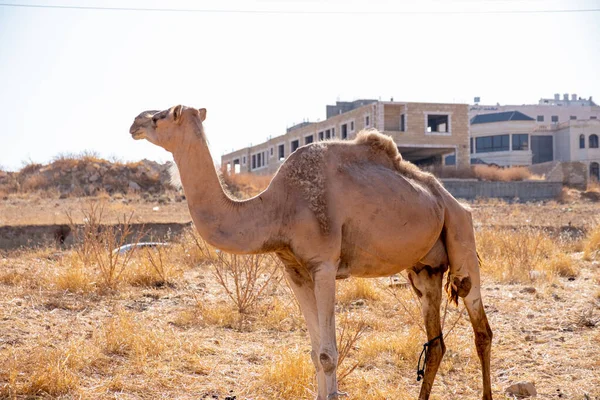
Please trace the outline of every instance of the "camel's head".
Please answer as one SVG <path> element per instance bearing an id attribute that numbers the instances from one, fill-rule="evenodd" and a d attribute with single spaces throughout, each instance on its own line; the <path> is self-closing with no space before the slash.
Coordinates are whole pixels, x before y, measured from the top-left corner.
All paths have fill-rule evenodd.
<path id="1" fill-rule="evenodd" d="M 162 111 L 151 110 L 140 113 L 135 119 L 130 129 L 130 133 L 135 140 L 145 139 L 156 145 L 162 147 L 168 151 L 172 152 L 186 140 L 186 135 L 197 135 L 202 132 L 202 123 L 206 117 L 206 109 L 197 109 L 180 105 L 178 105 L 166 110 Z M 201 130 L 190 129 L 195 127 Z"/>

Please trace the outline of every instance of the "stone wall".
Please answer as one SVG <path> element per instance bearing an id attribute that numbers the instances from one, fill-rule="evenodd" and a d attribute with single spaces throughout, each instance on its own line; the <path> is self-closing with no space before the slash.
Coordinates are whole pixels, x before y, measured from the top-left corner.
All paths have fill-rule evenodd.
<path id="1" fill-rule="evenodd" d="M 454 197 L 463 199 L 472 200 L 478 198 L 499 198 L 508 200 L 529 201 L 534 201 L 556 199 L 561 193 L 563 186 L 561 182 L 529 181 L 505 182 L 495 182 L 472 180 L 450 179 L 441 180 L 445 187 Z"/>
<path id="2" fill-rule="evenodd" d="M 551 162 L 536 164 L 529 166 L 528 169 L 534 174 L 539 175 L 543 175 L 547 181 L 554 182 L 559 182 L 564 185 L 584 190 L 586 188 L 588 180 L 588 167 L 586 163 L 582 162 L 562 162 L 555 161 Z"/>

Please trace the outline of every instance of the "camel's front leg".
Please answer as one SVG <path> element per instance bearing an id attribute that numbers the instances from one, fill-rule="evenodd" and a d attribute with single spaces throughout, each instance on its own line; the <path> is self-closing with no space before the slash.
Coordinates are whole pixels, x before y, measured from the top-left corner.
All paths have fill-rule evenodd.
<path id="1" fill-rule="evenodd" d="M 338 392 L 337 378 L 336 374 L 338 358 L 338 353 L 336 341 L 335 316 L 335 287 L 336 267 L 334 263 L 329 262 L 320 264 L 314 271 L 314 290 L 318 313 L 320 339 L 319 360 L 325 375 L 327 390 L 327 400 L 334 400 L 347 394 Z"/>
<path id="2" fill-rule="evenodd" d="M 327 400 L 328 393 L 325 378 L 325 374 L 319 360 L 320 340 L 319 324 L 317 311 L 317 307 L 312 281 L 303 281 L 295 277 L 286 270 L 286 278 L 298 302 L 306 322 L 310 337 L 312 349 L 311 353 L 311 357 L 316 370 L 318 390 L 317 400 Z"/>

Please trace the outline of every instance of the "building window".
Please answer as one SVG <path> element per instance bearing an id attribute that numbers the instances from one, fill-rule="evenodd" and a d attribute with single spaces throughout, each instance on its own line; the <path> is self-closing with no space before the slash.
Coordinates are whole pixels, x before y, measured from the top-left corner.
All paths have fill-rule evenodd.
<path id="1" fill-rule="evenodd" d="M 597 162 L 591 162 L 590 165 L 590 178 L 597 180 L 595 181 L 600 181 L 600 164 Z"/>
<path id="2" fill-rule="evenodd" d="M 251 166 L 253 170 L 257 168 L 256 165 L 257 165 L 256 162 L 256 155 L 252 155 L 252 164 Z"/>
<path id="3" fill-rule="evenodd" d="M 528 150 L 529 148 L 529 135 L 527 134 L 513 134 L 512 137 L 512 150 Z"/>
<path id="4" fill-rule="evenodd" d="M 335 138 L 335 128 L 332 128 L 331 131 L 331 137 L 334 138 Z"/>
<path id="5" fill-rule="evenodd" d="M 284 160 L 285 156 L 285 152 L 284 148 L 285 148 L 284 144 L 280 144 L 279 146 L 278 144 L 278 158 L 280 161 Z"/>
<path id="6" fill-rule="evenodd" d="M 544 122 L 544 116 L 542 115 L 538 115 L 537 118 L 537 122 Z"/>
<path id="7" fill-rule="evenodd" d="M 400 121 L 400 131 L 404 132 L 405 130 L 406 132 L 406 119 L 405 114 L 401 114 Z"/>
<path id="8" fill-rule="evenodd" d="M 308 144 L 313 143 L 314 139 L 313 135 L 310 135 L 305 137 L 305 144 Z"/>
<path id="9" fill-rule="evenodd" d="M 595 120 L 597 119 L 597 116 L 590 116 L 590 119 Z"/>
<path id="10" fill-rule="evenodd" d="M 551 120 L 553 123 L 557 123 L 558 121 L 558 116 L 554 115 L 552 117 L 551 115 Z"/>
<path id="11" fill-rule="evenodd" d="M 470 138 L 470 154 L 473 154 L 473 138 Z"/>
<path id="12" fill-rule="evenodd" d="M 246 163 L 246 156 L 243 156 L 242 161 L 242 165 L 244 165 L 245 167 Z"/>
<path id="13" fill-rule="evenodd" d="M 291 152 L 293 152 L 298 149 L 299 145 L 299 140 L 293 140 L 291 143 Z"/>
<path id="14" fill-rule="evenodd" d="M 273 157 L 274 153 L 274 149 L 272 146 L 270 149 L 270 157 Z"/>
<path id="15" fill-rule="evenodd" d="M 432 132 L 445 133 L 449 132 L 449 116 L 447 115 L 429 114 L 431 115 L 427 115 L 427 132 Z"/>
<path id="16" fill-rule="evenodd" d="M 575 116 L 570 116 L 570 120 L 575 120 L 578 118 Z"/>
<path id="17" fill-rule="evenodd" d="M 331 139 L 331 132 L 330 130 L 326 130 L 325 133 L 325 138 L 327 139 Z"/>
<path id="18" fill-rule="evenodd" d="M 366 127 L 370 126 L 370 116 L 367 115 L 365 118 L 365 125 Z"/>
<path id="19" fill-rule="evenodd" d="M 593 134 L 589 136 L 589 148 L 599 148 L 599 145 L 598 136 L 599 135 Z"/>
<path id="20" fill-rule="evenodd" d="M 347 139 L 347 124 L 343 124 L 342 126 L 341 124 L 341 138 L 343 139 Z"/>
<path id="21" fill-rule="evenodd" d="M 579 147 L 580 149 L 584 149 L 585 147 L 585 135 L 581 134 L 579 137 Z"/>
<path id="22" fill-rule="evenodd" d="M 504 135 L 500 135 L 481 137 L 476 138 L 476 149 L 477 153 L 493 152 L 502 151 L 509 151 L 509 134 Z"/>
<path id="23" fill-rule="evenodd" d="M 445 157 L 445 165 L 450 166 L 456 165 L 456 158 L 455 154 L 453 154 Z"/>
<path id="24" fill-rule="evenodd" d="M 353 132 L 355 128 L 354 127 L 354 121 L 351 121 L 350 124 L 350 131 Z"/>
<path id="25" fill-rule="evenodd" d="M 262 153 L 258 153 L 256 158 L 257 162 L 256 161 L 257 168 L 258 168 L 262 167 L 263 163 L 262 162 Z"/>
<path id="26" fill-rule="evenodd" d="M 318 140 L 324 140 L 324 132 L 322 131 L 318 133 Z"/>

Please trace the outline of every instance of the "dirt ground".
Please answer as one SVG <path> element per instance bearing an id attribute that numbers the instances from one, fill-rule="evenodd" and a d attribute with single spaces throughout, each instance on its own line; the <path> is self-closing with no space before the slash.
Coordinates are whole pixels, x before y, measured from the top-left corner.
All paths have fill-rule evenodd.
<path id="1" fill-rule="evenodd" d="M 314 392 L 308 335 L 293 297 L 278 272 L 249 312 L 240 315 L 218 281 L 212 263 L 196 262 L 192 243 L 184 241 L 166 254 L 172 269 L 167 283 L 136 280 L 133 272 L 113 289 L 100 288 L 95 272 L 75 269 L 73 252 L 47 249 L 6 253 L 0 257 L 0 398 L 127 399 L 313 399 Z M 494 337 L 492 360 L 492 382 L 495 399 L 514 398 L 505 394 L 505 388 L 519 381 L 533 382 L 541 399 L 600 399 L 600 266 L 597 260 L 585 260 L 576 245 L 568 255 L 577 269 L 575 276 L 551 276 L 518 283 L 507 283 L 497 279 L 491 270 L 502 266 L 486 265 L 483 271 L 483 296 Z M 420 384 L 415 380 L 418 357 L 425 339 L 419 315 L 419 306 L 401 276 L 395 281 L 386 279 L 339 281 L 337 312 L 339 331 L 359 333 L 339 371 L 350 373 L 341 381 L 341 389 L 350 393 L 350 399 L 417 399 Z M 481 395 L 480 369 L 468 320 L 462 307 L 448 306 L 444 327 L 447 351 L 434 385 L 432 399 L 478 399 Z M 590 202 L 512 204 L 490 201 L 472 203 L 476 226 L 527 226 L 574 227 L 589 230 L 597 223 L 598 205 Z M 21 199 L 0 200 L 2 225 L 56 218 L 57 224 L 65 210 L 81 208 L 81 200 L 36 200 L 33 204 Z M 185 222 L 189 215 L 184 201 L 163 203 L 116 199 L 111 202 L 114 211 L 134 210 L 144 222 Z M 56 217 L 47 216 L 50 208 Z"/>

